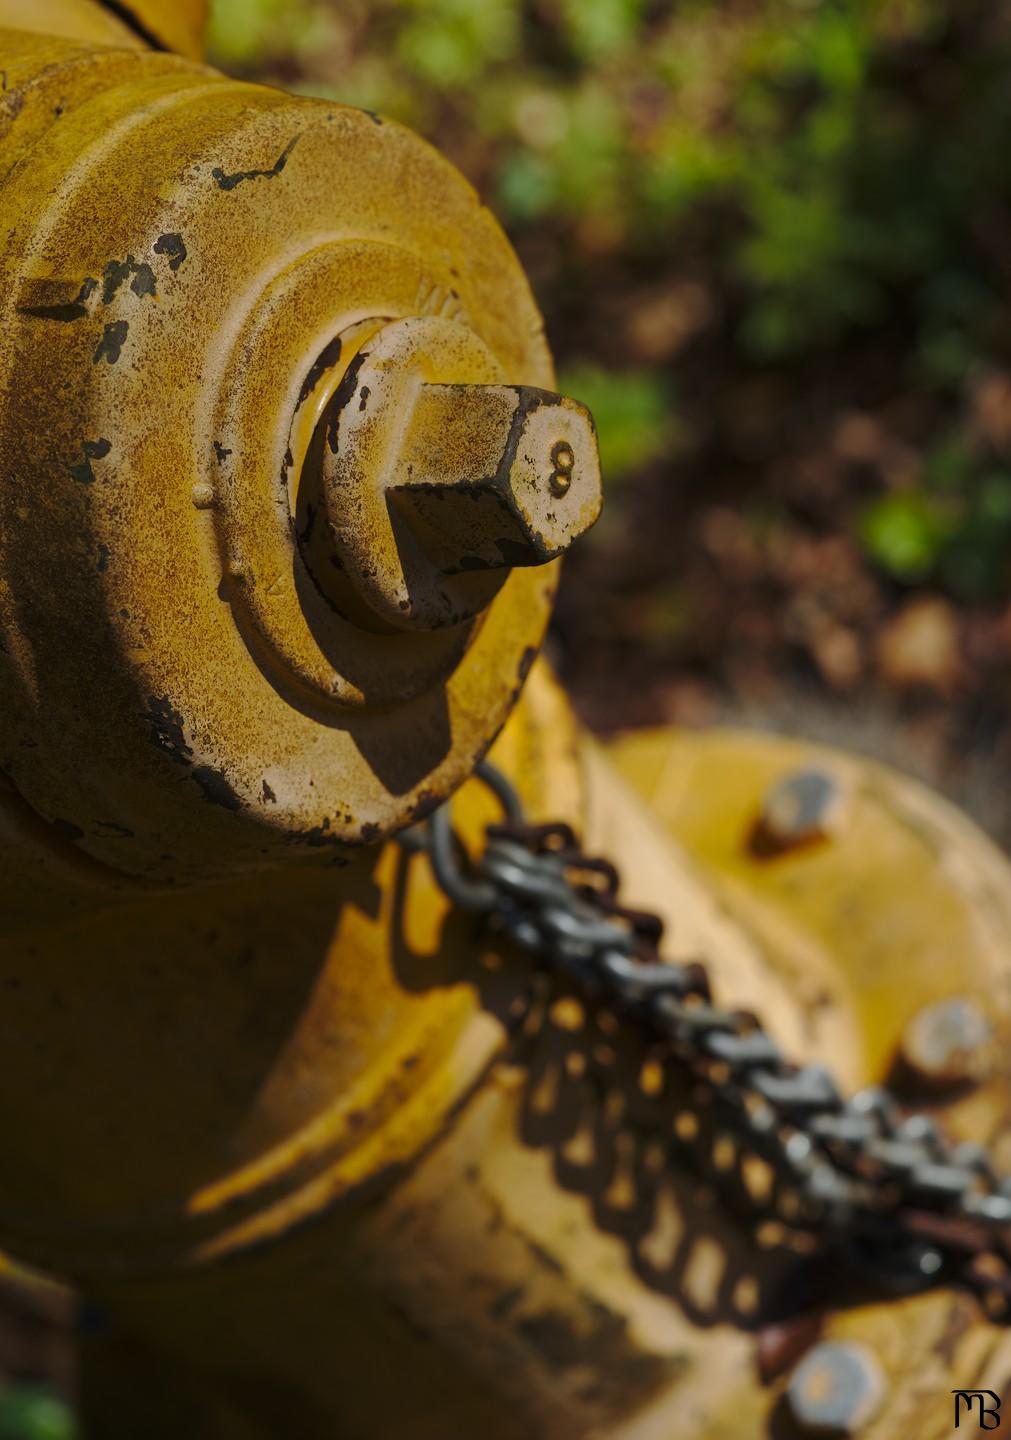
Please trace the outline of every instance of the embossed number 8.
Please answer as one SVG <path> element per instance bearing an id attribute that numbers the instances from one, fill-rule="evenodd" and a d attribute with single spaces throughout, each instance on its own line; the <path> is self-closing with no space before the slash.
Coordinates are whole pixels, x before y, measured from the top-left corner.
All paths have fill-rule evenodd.
<path id="1" fill-rule="evenodd" d="M 555 468 L 549 478 L 549 487 L 555 496 L 560 497 L 566 494 L 572 482 L 575 457 L 571 446 L 567 441 L 559 440 L 553 445 L 550 455 L 551 462 Z"/>

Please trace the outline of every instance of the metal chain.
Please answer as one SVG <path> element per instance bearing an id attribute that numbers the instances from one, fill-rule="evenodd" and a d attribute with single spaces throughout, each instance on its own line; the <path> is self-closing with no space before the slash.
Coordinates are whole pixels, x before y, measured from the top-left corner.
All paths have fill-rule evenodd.
<path id="1" fill-rule="evenodd" d="M 664 927 L 658 916 L 622 908 L 617 898 L 618 875 L 611 862 L 583 854 L 566 824 L 528 825 L 516 792 L 499 770 L 483 762 L 476 773 L 503 805 L 505 822 L 488 827 L 485 853 L 471 863 L 452 829 L 448 805 L 401 838 L 406 847 L 426 849 L 439 885 L 457 907 L 482 916 L 534 960 L 535 966 L 598 1010 L 606 1008 L 645 1037 L 667 1065 L 704 1084 L 720 1111 L 723 1131 L 771 1170 L 773 1183 L 762 1202 L 748 1196 L 756 1220 L 777 1216 L 792 1228 L 832 1242 L 874 1279 L 900 1291 L 959 1277 L 980 1292 L 992 1312 L 1011 1313 L 1011 1177 L 998 1177 L 984 1146 L 950 1141 L 930 1116 L 904 1111 L 888 1091 L 870 1087 L 845 1100 L 823 1066 L 791 1064 L 755 1015 L 714 1005 L 703 965 L 664 962 L 657 951 Z"/>

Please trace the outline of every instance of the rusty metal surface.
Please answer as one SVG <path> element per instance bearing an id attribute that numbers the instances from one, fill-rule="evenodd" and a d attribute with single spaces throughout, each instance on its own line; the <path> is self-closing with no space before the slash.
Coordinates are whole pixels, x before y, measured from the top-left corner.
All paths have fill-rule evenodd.
<path id="1" fill-rule="evenodd" d="M 463 778 L 511 709 L 542 634 L 555 582 L 553 566 L 512 571 L 475 618 L 436 632 L 367 628 L 341 614 L 305 554 L 316 483 L 313 437 L 304 415 L 336 392 L 371 326 L 406 316 L 438 316 L 482 351 L 498 380 L 550 389 L 552 369 L 528 286 L 502 233 L 465 182 L 423 142 L 376 115 L 235 83 L 174 57 L 107 52 L 7 32 L 1 41 L 8 86 L 0 110 L 0 274 L 3 292 L 0 439 L 9 469 L 1 503 L 0 602 L 5 633 L 0 750 L 8 783 L 69 848 L 115 872 L 161 883 L 264 868 L 293 859 L 341 861 L 445 796 Z"/>
<path id="2" fill-rule="evenodd" d="M 945 1292 L 874 1306 L 775 1242 L 756 1252 L 688 1170 L 660 1165 L 626 1120 L 654 1104 L 639 1047 L 560 997 L 530 997 L 527 973 L 446 908 L 422 858 L 376 842 L 458 786 L 511 712 L 493 753 L 535 817 L 567 820 L 623 868 L 626 901 L 667 917 L 675 958 L 708 957 L 721 999 L 759 1010 L 784 1048 L 829 1061 L 846 1088 L 887 1074 L 905 1022 L 949 993 L 992 996 L 996 1035 L 1007 1036 L 1009 868 L 966 822 L 915 786 L 833 754 L 746 736 L 644 736 L 612 751 L 632 790 L 579 734 L 565 701 L 534 657 L 551 601 L 554 567 L 457 571 L 461 553 L 492 561 L 507 537 L 539 560 L 557 547 L 511 491 L 508 526 L 482 524 L 474 553 L 401 482 L 431 582 L 416 614 L 401 611 L 403 570 L 373 587 L 337 504 L 345 476 L 326 457 L 328 434 L 369 411 L 361 373 L 405 319 L 459 343 L 466 371 L 434 369 L 424 383 L 488 388 L 482 469 L 503 482 L 499 438 L 517 419 L 510 397 L 554 384 L 537 313 L 510 248 L 472 191 L 425 144 L 378 117 L 242 85 L 170 55 L 92 49 L 114 22 L 66 0 L 78 43 L 0 30 L 0 443 L 6 467 L 0 498 L 0 1128 L 6 1154 L 0 1244 L 85 1283 L 117 1319 L 87 1340 L 86 1407 L 107 1440 L 192 1434 L 195 1413 L 224 1440 L 485 1436 L 490 1440 L 704 1440 L 781 1432 L 789 1364 L 769 1365 L 760 1324 L 776 1320 L 778 1354 L 799 1357 L 789 1326 L 871 1346 L 893 1387 L 866 1440 L 933 1434 L 935 1391 L 1004 1379 L 1011 1357 L 968 1298 Z M 842 822 L 779 850 L 756 845 L 765 799 L 784 775 L 813 769 L 838 778 L 849 799 Z M 1004 1136 L 1009 1078 L 1000 1065 L 945 1111 L 956 1135 Z M 571 410 L 573 430 L 549 437 L 548 491 L 587 518 L 584 418 Z M 162 43 L 189 45 L 199 7 L 138 4 L 134 13 Z M 453 820 L 471 847 L 492 815 L 481 787 L 461 786 Z M 421 431 L 428 446 L 445 398 L 433 388 Z M 475 616 L 440 629 L 442 596 Z"/>

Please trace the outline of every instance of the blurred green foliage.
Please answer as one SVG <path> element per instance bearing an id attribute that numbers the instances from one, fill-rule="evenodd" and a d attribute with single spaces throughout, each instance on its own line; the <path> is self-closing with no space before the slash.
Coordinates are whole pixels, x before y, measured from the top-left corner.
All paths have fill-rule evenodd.
<path id="1" fill-rule="evenodd" d="M 724 366 L 803 371 L 810 361 L 882 340 L 893 366 L 892 391 L 914 390 L 933 405 L 917 473 L 869 502 L 855 500 L 851 523 L 872 562 L 901 584 L 935 579 L 971 597 L 1006 587 L 1011 520 L 1011 462 L 972 421 L 971 390 L 981 372 L 1008 366 L 1011 231 L 1011 14 L 982 0 L 479 0 L 216 0 L 211 51 L 223 66 L 388 113 L 435 139 L 475 179 L 519 242 L 539 234 L 549 237 L 555 258 L 535 277 L 543 303 L 599 273 L 692 275 L 716 297 Z M 596 408 L 609 479 L 628 474 L 664 455 L 673 435 L 669 384 L 653 354 L 637 355 L 587 324 L 571 333 L 551 329 L 575 390 Z"/>
<path id="2" fill-rule="evenodd" d="M 45 1388 L 19 1383 L 0 1395 L 0 1440 L 78 1440 L 79 1432 L 71 1412 L 67 1406 L 55 1398 Z"/>
<path id="3" fill-rule="evenodd" d="M 869 505 L 861 516 L 860 535 L 870 555 L 886 570 L 901 580 L 913 583 L 924 580 L 935 567 L 938 557 L 950 536 L 950 527 L 943 512 L 925 496 L 915 491 L 886 494 Z"/>

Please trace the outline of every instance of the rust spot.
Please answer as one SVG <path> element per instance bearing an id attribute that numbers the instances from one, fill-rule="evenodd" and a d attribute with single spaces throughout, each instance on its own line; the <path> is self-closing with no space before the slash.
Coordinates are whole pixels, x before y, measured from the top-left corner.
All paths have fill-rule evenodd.
<path id="1" fill-rule="evenodd" d="M 138 297 L 148 296 L 152 297 L 156 295 L 156 284 L 154 272 L 148 262 L 142 262 L 134 267 L 134 272 L 130 287 L 131 292 Z"/>
<path id="2" fill-rule="evenodd" d="M 315 388 L 324 373 L 335 366 L 339 361 L 342 349 L 342 341 L 338 335 L 327 344 L 309 370 L 301 387 L 296 408 L 300 408 Z"/>
<path id="3" fill-rule="evenodd" d="M 93 356 L 93 362 L 97 364 L 103 359 L 107 360 L 110 365 L 117 363 L 121 355 L 122 349 L 128 335 L 129 327 L 128 322 L 124 320 L 119 320 L 105 325 L 102 337 Z"/>
<path id="4" fill-rule="evenodd" d="M 222 191 L 233 191 L 239 184 L 253 180 L 274 178 L 282 173 L 290 155 L 300 136 L 296 135 L 288 143 L 272 166 L 266 169 L 255 169 L 227 174 L 219 167 L 213 167 L 212 176 Z"/>
<path id="5" fill-rule="evenodd" d="M 154 253 L 166 256 L 170 270 L 177 271 L 187 258 L 187 249 L 180 233 L 174 232 L 169 232 L 160 236 L 153 246 Z"/>
<path id="6" fill-rule="evenodd" d="M 415 820 L 420 820 L 431 814 L 433 810 L 437 808 L 440 803 L 440 797 L 427 788 L 420 790 L 417 797 L 410 809 L 411 818 Z"/>
<path id="7" fill-rule="evenodd" d="M 85 485 L 94 484 L 96 477 L 90 461 L 104 458 L 111 452 L 111 442 L 103 437 L 95 441 L 86 440 L 81 443 L 84 457 L 83 461 L 69 467 L 70 475 L 78 482 Z"/>
<path id="8" fill-rule="evenodd" d="M 108 305 L 125 282 L 130 279 L 130 290 L 139 297 L 155 295 L 156 291 L 154 272 L 146 262 L 136 262 L 133 255 L 128 255 L 124 261 L 111 260 L 106 266 L 103 272 L 102 304 Z"/>
<path id="9" fill-rule="evenodd" d="M 327 431 L 327 444 L 332 454 L 338 454 L 340 411 L 347 405 L 356 391 L 359 372 L 368 357 L 366 352 L 360 352 L 350 363 L 329 405 L 330 422 Z"/>

